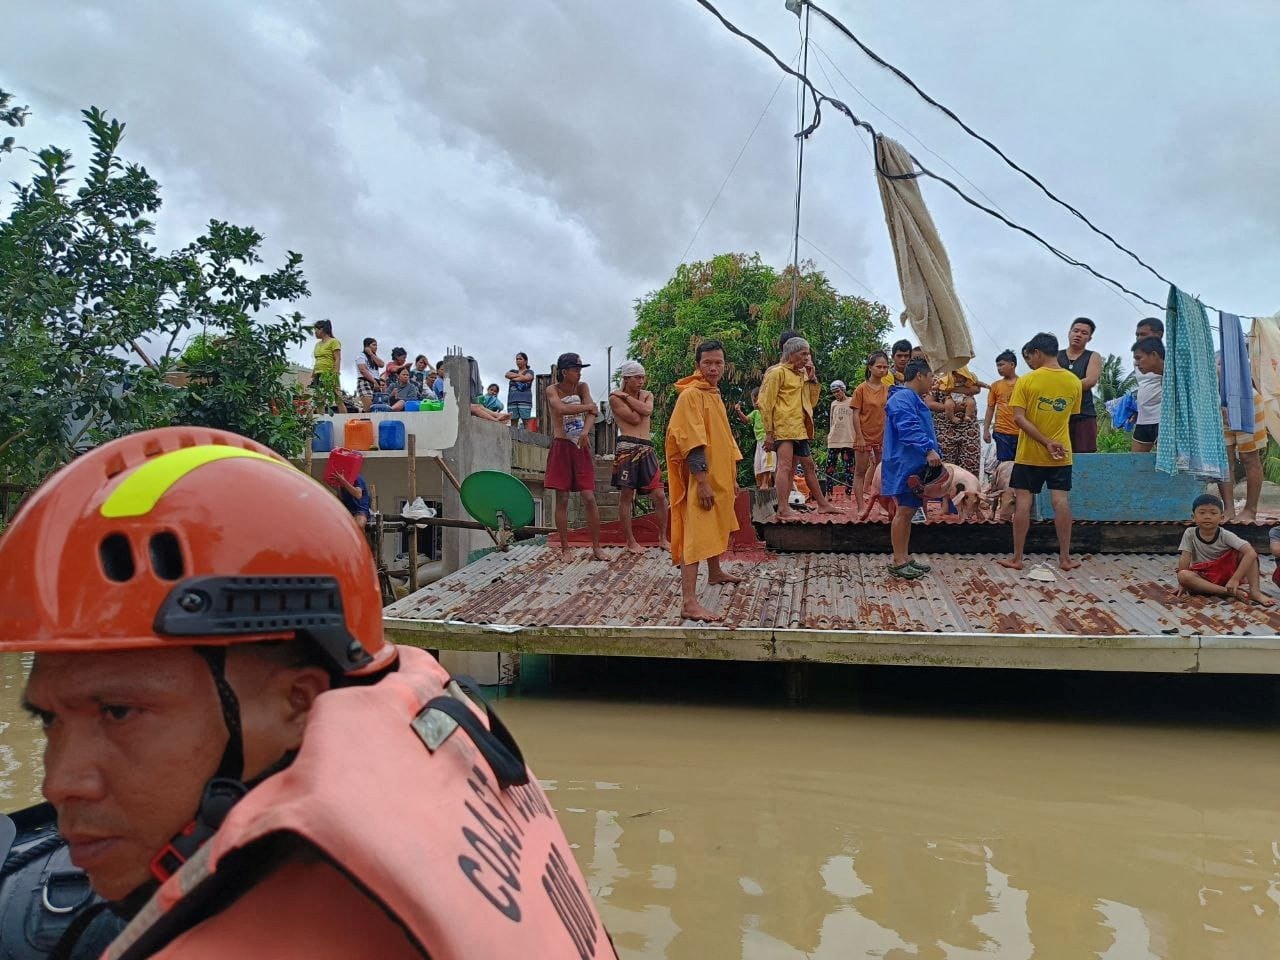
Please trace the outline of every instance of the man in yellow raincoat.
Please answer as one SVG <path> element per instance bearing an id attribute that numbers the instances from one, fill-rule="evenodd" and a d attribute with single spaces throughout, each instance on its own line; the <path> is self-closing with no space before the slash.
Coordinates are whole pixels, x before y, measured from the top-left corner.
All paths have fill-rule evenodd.
<path id="1" fill-rule="evenodd" d="M 675 383 L 678 397 L 667 428 L 665 444 L 671 500 L 671 550 L 674 563 L 681 567 L 682 614 L 686 619 L 712 621 L 723 618 L 700 604 L 696 588 L 700 561 L 707 561 L 709 585 L 737 583 L 743 579 L 721 568 L 720 558 L 727 550 L 731 533 L 738 529 L 735 511 L 737 463 L 741 458 L 718 387 L 726 365 L 723 345 L 717 340 L 704 340 L 696 349 L 697 372 Z"/>

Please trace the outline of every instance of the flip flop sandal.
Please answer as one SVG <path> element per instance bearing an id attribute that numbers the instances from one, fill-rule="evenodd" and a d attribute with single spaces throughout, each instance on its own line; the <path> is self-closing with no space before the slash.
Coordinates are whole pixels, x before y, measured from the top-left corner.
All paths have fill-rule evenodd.
<path id="1" fill-rule="evenodd" d="M 889 574 L 899 579 L 912 580 L 923 578 L 926 574 L 909 562 L 900 566 L 888 565 L 887 570 Z"/>

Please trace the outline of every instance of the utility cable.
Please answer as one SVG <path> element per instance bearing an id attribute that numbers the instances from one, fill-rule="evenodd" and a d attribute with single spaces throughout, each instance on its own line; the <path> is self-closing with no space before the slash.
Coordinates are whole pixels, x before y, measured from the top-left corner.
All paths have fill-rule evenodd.
<path id="1" fill-rule="evenodd" d="M 798 137 L 797 142 L 797 161 L 793 229 L 790 317 L 789 329 L 795 329 L 795 320 L 798 296 L 799 253 L 801 210 L 805 137 Z M 807 81 L 809 42 L 810 12 L 806 10 L 802 34 L 801 75 Z M 803 86 L 797 84 L 800 106 L 799 125 L 804 126 Z"/>
<path id="2" fill-rule="evenodd" d="M 951 181 L 926 167 L 913 155 L 907 154 L 918 169 L 908 174 L 896 175 L 886 173 L 876 159 L 876 168 L 879 175 L 892 180 L 913 179 L 923 175 L 941 182 L 972 206 L 986 213 L 1009 227 L 1030 237 L 1063 262 L 1079 268 L 1137 300 L 1158 310 L 1164 310 L 1163 306 L 1137 293 L 1118 281 L 1098 271 L 1087 263 L 1070 256 L 1057 248 L 1028 228 L 1016 223 L 1003 214 L 973 199 Z M 746 40 L 766 54 L 784 72 L 799 79 L 814 100 L 815 112 L 814 120 L 796 136 L 809 136 L 821 122 L 821 103 L 828 103 L 844 115 L 855 125 L 867 131 L 877 140 L 881 136 L 869 122 L 856 116 L 845 103 L 821 91 L 807 78 L 784 63 L 761 41 L 747 34 L 724 17 L 709 0 L 696 0 L 699 4 L 713 13 L 728 30 Z M 1157 274 L 1158 278 L 1172 286 L 1176 285 Z M 1207 309 L 1218 309 L 1202 302 Z M 825 13 L 814 4 L 810 4 L 821 13 Z M 810 0 L 801 0 L 808 5 Z"/>
<path id="3" fill-rule="evenodd" d="M 710 204 L 698 224 L 677 265 L 684 263 L 692 247 L 725 189 L 728 183 L 772 106 L 774 101 L 786 80 L 784 75 L 779 80 L 773 92 L 722 181 Z M 796 62 L 800 56 L 798 50 L 796 56 L 792 58 L 792 62 Z"/>
<path id="4" fill-rule="evenodd" d="M 1177 286 L 1133 251 L 1123 245 L 1107 232 L 1098 227 L 1078 209 L 1052 192 L 1040 179 L 1013 160 L 996 144 L 972 128 L 952 110 L 928 94 L 906 73 L 883 58 L 863 42 L 840 20 L 811 0 L 800 0 L 803 5 L 817 12 L 857 46 L 878 65 L 888 70 L 905 83 L 923 99 L 958 124 L 965 132 L 985 145 L 996 154 L 1009 166 L 1037 186 L 1045 196 L 1074 215 L 1092 231 L 1105 239 L 1156 278 L 1171 286 Z M 941 180 L 959 192 L 955 186 L 937 175 L 929 173 L 933 178 Z M 1208 309 L 1218 309 L 1207 304 L 1202 304 Z M 974 202 L 962 194 L 968 202 Z"/>
<path id="5" fill-rule="evenodd" d="M 956 293 L 957 298 L 959 298 L 962 305 L 967 315 L 974 320 L 983 333 L 987 338 L 991 345 L 996 348 L 996 351 L 999 352 L 1002 348 L 999 341 L 997 341 L 995 337 L 987 327 L 981 318 L 981 316 L 968 305 L 963 299 L 960 294 L 957 288 Z M 819 67 L 823 74 L 826 78 L 829 85 L 834 88 L 835 84 L 827 73 L 825 68 L 822 63 L 820 59 L 816 60 Z M 874 154 L 871 148 L 867 145 L 865 141 L 859 139 L 859 141 L 863 146 L 866 150 L 869 156 L 872 160 L 873 166 L 876 165 L 876 162 Z M 830 57 L 815 44 L 815 46 L 824 55 L 831 64 L 832 67 L 837 70 L 838 73 L 840 73 L 839 69 L 831 59 Z M 880 111 L 884 116 L 892 122 L 897 123 L 893 118 L 883 111 Z M 928 149 L 919 138 L 915 138 L 919 142 L 921 142 L 921 145 Z M 906 128 L 900 124 L 898 124 L 904 131 Z M 963 175 L 957 170 L 956 172 L 963 177 Z M 1127 305 L 1128 305 L 1128 301 L 1124 301 Z M 849 86 L 853 86 L 851 82 Z M 864 95 L 863 99 L 867 99 Z M 847 83 L 849 81 L 845 78 Z M 858 91 L 860 96 L 862 94 Z M 966 181 L 971 183 L 971 181 L 967 181 L 966 177 Z M 978 188 L 974 185 L 976 190 Z M 846 270 L 844 271 L 847 273 L 849 272 Z M 1106 288 L 1109 290 L 1111 289 L 1108 287 Z M 953 166 L 952 169 L 956 169 Z M 838 262 L 836 266 L 839 266 Z M 845 269 L 842 266 L 841 269 Z M 869 99 L 867 102 L 870 103 Z M 1118 296 L 1120 294 L 1115 294 Z M 843 76 L 843 73 L 840 74 Z M 991 202 L 994 204 L 994 201 Z M 908 133 L 911 131 L 907 131 Z M 831 262 L 835 262 L 834 260 Z"/>

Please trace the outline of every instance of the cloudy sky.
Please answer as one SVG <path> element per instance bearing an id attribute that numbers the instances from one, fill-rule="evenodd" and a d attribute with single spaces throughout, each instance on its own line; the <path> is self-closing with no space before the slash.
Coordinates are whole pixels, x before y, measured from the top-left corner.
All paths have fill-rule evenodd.
<path id="1" fill-rule="evenodd" d="M 796 90 L 763 55 L 726 31 L 693 0 L 403 0 L 263 0 L 204 4 L 30 0 L 8 7 L 0 37 L 0 84 L 33 108 L 21 142 L 85 147 L 77 111 L 95 103 L 128 123 L 126 157 L 144 163 L 165 188 L 158 242 L 176 247 L 213 216 L 255 226 L 269 237 L 269 263 L 287 249 L 302 251 L 313 296 L 300 308 L 311 317 L 329 316 L 345 345 L 349 377 L 362 336 L 438 358 L 452 344 L 478 357 L 487 380 L 496 378 L 520 349 L 542 370 L 563 350 L 577 349 L 592 363 L 592 387 L 603 388 L 606 346 L 623 358 L 635 299 L 662 285 L 678 262 L 728 251 L 756 251 L 780 267 L 789 255 L 794 187 Z M 1280 6 L 1269 0 L 1139 0 L 1063 3 L 825 0 L 868 43 L 1166 275 L 1212 304 L 1246 315 L 1280 310 L 1280 119 L 1280 73 L 1273 60 Z M 1076 314 L 1095 318 L 1103 351 L 1127 352 L 1135 320 L 1148 313 L 925 181 L 924 191 L 950 253 L 983 371 L 993 370 L 993 354 L 1043 328 L 1062 334 Z M 1069 252 L 1163 304 L 1166 288 L 1081 226 L 814 16 L 810 78 L 932 165 Z M 802 249 L 844 292 L 880 298 L 897 318 L 901 303 L 865 136 L 829 110 L 806 149 Z M 800 51 L 798 23 L 779 0 L 720 0 L 722 11 L 789 61 Z M 761 123 L 695 239 L 695 231 L 757 121 Z M 18 176 L 22 158 L 5 160 L 5 180 Z"/>

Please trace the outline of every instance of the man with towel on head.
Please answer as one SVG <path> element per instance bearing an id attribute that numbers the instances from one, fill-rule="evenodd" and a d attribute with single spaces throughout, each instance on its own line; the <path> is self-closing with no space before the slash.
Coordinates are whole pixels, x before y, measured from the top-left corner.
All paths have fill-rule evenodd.
<path id="1" fill-rule="evenodd" d="M 715 621 L 723 618 L 700 604 L 696 592 L 699 562 L 707 561 L 709 585 L 740 583 L 742 578 L 722 569 L 719 561 L 728 548 L 730 534 L 739 528 L 735 513 L 737 463 L 741 458 L 718 387 L 725 368 L 725 350 L 719 340 L 704 340 L 694 352 L 698 370 L 674 384 L 678 395 L 667 429 L 665 445 L 671 501 L 671 549 L 673 562 L 681 567 L 682 617 L 693 620 Z"/>
<path id="2" fill-rule="evenodd" d="M 652 497 L 659 532 L 659 548 L 665 550 L 670 546 L 667 537 L 667 507 L 660 468 L 651 438 L 651 421 L 654 405 L 653 393 L 645 389 L 646 371 L 638 361 L 628 360 L 619 367 L 620 388 L 611 392 L 609 398 L 610 408 L 619 425 L 612 476 L 612 486 L 620 491 L 619 515 L 628 551 L 642 553 L 644 549 L 635 538 L 632 523 L 632 511 L 637 490 Z"/>

